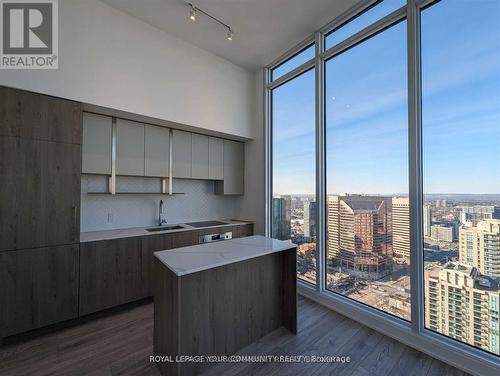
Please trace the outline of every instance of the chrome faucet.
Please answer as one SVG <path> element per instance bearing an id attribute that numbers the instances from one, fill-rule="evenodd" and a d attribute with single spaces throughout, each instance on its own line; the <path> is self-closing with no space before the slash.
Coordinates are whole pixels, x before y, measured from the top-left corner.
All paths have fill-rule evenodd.
<path id="1" fill-rule="evenodd" d="M 159 215 L 158 220 L 159 226 L 162 226 L 167 224 L 167 221 L 165 213 L 163 211 L 163 200 L 160 200 L 159 207 Z"/>

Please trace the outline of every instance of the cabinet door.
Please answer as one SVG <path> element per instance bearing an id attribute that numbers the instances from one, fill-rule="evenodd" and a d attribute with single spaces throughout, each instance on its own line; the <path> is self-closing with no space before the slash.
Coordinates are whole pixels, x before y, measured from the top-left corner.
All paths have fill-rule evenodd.
<path id="1" fill-rule="evenodd" d="M 80 297 L 79 314 L 83 315 L 144 298 L 148 296 L 149 282 L 147 275 L 148 261 L 142 251 L 141 237 L 134 237 L 111 240 L 82 243 L 80 247 Z"/>
<path id="2" fill-rule="evenodd" d="M 215 180 L 223 180 L 223 140 L 219 138 L 209 137 L 209 174 L 208 178 Z"/>
<path id="3" fill-rule="evenodd" d="M 81 144 L 81 134 L 82 112 L 80 103 L 64 99 L 52 97 L 22 90 L 4 87 L 0 86 L 0 135 L 69 143 L 77 144 Z"/>
<path id="4" fill-rule="evenodd" d="M 191 177 L 197 179 L 209 179 L 209 141 L 208 136 L 205 136 L 197 134 L 192 134 L 192 172 Z"/>
<path id="5" fill-rule="evenodd" d="M 238 237 L 245 237 L 254 235 L 253 226 L 253 224 L 246 224 L 244 225 L 237 226 L 239 227 Z"/>
<path id="6" fill-rule="evenodd" d="M 170 149 L 169 140 L 169 129 L 156 126 L 152 126 L 146 125 L 145 128 L 145 176 L 154 177 L 169 177 L 169 154 Z"/>
<path id="7" fill-rule="evenodd" d="M 0 136 L 0 251 L 70 244 L 79 242 L 80 224 L 79 206 L 80 202 L 80 146 L 75 144 L 50 142 L 48 141 Z"/>
<path id="8" fill-rule="evenodd" d="M 83 120 L 82 143 L 82 173 L 93 174 L 102 174 L 111 175 L 112 152 L 112 118 L 107 116 L 98 115 L 90 113 L 83 113 Z"/>
<path id="9" fill-rule="evenodd" d="M 215 189 L 216 194 L 233 195 L 244 194 L 244 144 L 236 141 L 224 140 L 224 180 L 221 182 L 216 182 Z"/>
<path id="10" fill-rule="evenodd" d="M 78 245 L 63 246 L 4 252 L 0 252 L 0 314 L 0 337 L 4 337 L 78 317 Z"/>
<path id="11" fill-rule="evenodd" d="M 192 156 L 192 140 L 191 133 L 177 130 L 173 130 L 172 157 L 172 162 L 173 178 L 191 178 Z"/>
<path id="12" fill-rule="evenodd" d="M 172 240 L 172 248 L 176 248 L 188 246 L 195 245 L 199 243 L 199 231 L 194 230 L 192 231 L 186 231 L 174 233 L 171 234 Z"/>
<path id="13" fill-rule="evenodd" d="M 116 174 L 119 175 L 140 176 L 144 176 L 144 164 L 145 160 L 144 147 L 144 124 L 120 119 L 117 119 L 116 148 Z"/>
<path id="14" fill-rule="evenodd" d="M 153 272 L 154 256 L 154 252 L 158 251 L 167 250 L 172 248 L 172 238 L 170 234 L 161 234 L 157 235 L 150 235 L 142 237 L 142 246 L 143 258 L 147 260 L 147 267 L 145 276 L 148 282 L 148 295 L 151 296 L 153 295 L 153 291 L 152 293 L 154 277 Z"/>

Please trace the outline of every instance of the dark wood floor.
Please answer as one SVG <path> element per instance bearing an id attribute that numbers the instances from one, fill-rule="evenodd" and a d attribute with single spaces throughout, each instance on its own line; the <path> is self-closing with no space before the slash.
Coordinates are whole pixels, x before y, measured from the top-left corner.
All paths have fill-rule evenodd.
<path id="1" fill-rule="evenodd" d="M 253 355 L 334 355 L 351 357 L 350 363 L 308 363 L 294 364 L 260 363 L 217 364 L 204 375 L 296 375 L 385 376 L 411 376 L 466 375 L 462 372 L 410 348 L 304 298 L 299 298 L 299 331 L 296 337 L 284 329 L 279 329 L 242 350 L 238 354 Z M 152 303 L 148 303 L 49 334 L 15 344 L 0 347 L 0 375 L 30 376 L 57 375 L 104 375 L 159 375 L 155 365 L 149 362 L 149 357 L 152 353 L 153 317 Z"/>

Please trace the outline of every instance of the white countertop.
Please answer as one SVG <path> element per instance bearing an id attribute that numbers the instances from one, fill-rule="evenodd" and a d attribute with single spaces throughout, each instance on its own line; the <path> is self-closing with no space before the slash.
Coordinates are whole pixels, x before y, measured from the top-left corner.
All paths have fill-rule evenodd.
<path id="1" fill-rule="evenodd" d="M 257 257 L 282 251 L 296 248 L 295 244 L 258 235 L 247 237 L 202 244 L 162 251 L 154 252 L 155 256 L 167 267 L 178 276 L 189 274 Z"/>
<path id="2" fill-rule="evenodd" d="M 178 229 L 153 232 L 149 232 L 145 229 L 158 227 L 159 226 L 137 227 L 133 228 L 115 229 L 97 231 L 85 232 L 80 233 L 80 243 L 95 241 L 108 240 L 123 238 L 142 236 L 165 234 L 187 231 L 200 230 L 211 228 L 251 224 L 252 222 L 233 220 L 223 220 L 215 219 L 216 221 L 223 222 L 223 224 L 215 226 L 197 227 L 190 226 L 184 223 L 180 224 L 167 224 L 170 226 L 180 225 L 184 228 Z"/>

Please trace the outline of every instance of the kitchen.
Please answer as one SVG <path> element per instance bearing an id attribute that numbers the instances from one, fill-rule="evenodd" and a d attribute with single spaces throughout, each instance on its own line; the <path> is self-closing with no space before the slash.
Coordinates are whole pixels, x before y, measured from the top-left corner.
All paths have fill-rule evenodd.
<path id="1" fill-rule="evenodd" d="M 244 142 L 154 125 L 86 111 L 87 106 L 81 103 L 7 87 L 0 87 L 2 136 L 2 161 L 0 173 L 4 182 L 1 189 L 2 209 L 0 216 L 2 227 L 0 256 L 2 295 L 1 337 L 5 339 L 34 335 L 45 328 L 52 330 L 91 319 L 95 314 L 142 301 L 147 305 L 156 294 L 156 307 L 172 304 L 172 298 L 160 296 L 165 277 L 154 266 L 160 258 L 167 268 L 173 269 L 166 259 L 179 251 L 182 274 L 215 270 L 238 263 L 248 268 L 245 260 L 262 260 L 251 269 L 275 278 L 276 287 L 268 291 L 275 293 L 281 291 L 283 262 L 291 266 L 286 285 L 292 287 L 290 301 L 295 308 L 295 245 L 262 237 L 254 237 L 254 222 L 231 218 L 234 212 L 234 197 L 244 195 Z M 274 318 L 271 325 L 229 350 L 225 347 L 216 350 L 231 353 L 281 326 L 283 305 L 278 294 L 273 300 L 277 306 L 274 312 L 269 305 L 262 313 L 262 319 Z M 253 277 L 251 272 L 247 282 L 226 280 L 237 292 L 247 287 Z M 274 263 L 264 256 L 278 253 L 278 269 L 264 270 Z M 156 354 L 178 354 L 179 350 L 166 347 Z M 191 245 L 201 249 L 186 261 Z M 253 307 L 264 297 L 260 294 L 247 303 Z M 166 312 L 154 317 L 161 321 L 170 320 Z M 282 260 L 280 251 L 289 250 L 286 262 Z M 268 280 L 258 291 L 271 287 Z M 154 334 L 161 339 L 165 335 L 161 331 Z M 238 312 L 239 321 L 244 317 L 244 312 Z M 253 315 L 244 326 L 257 318 Z M 200 306 L 199 298 L 193 304 Z"/>

